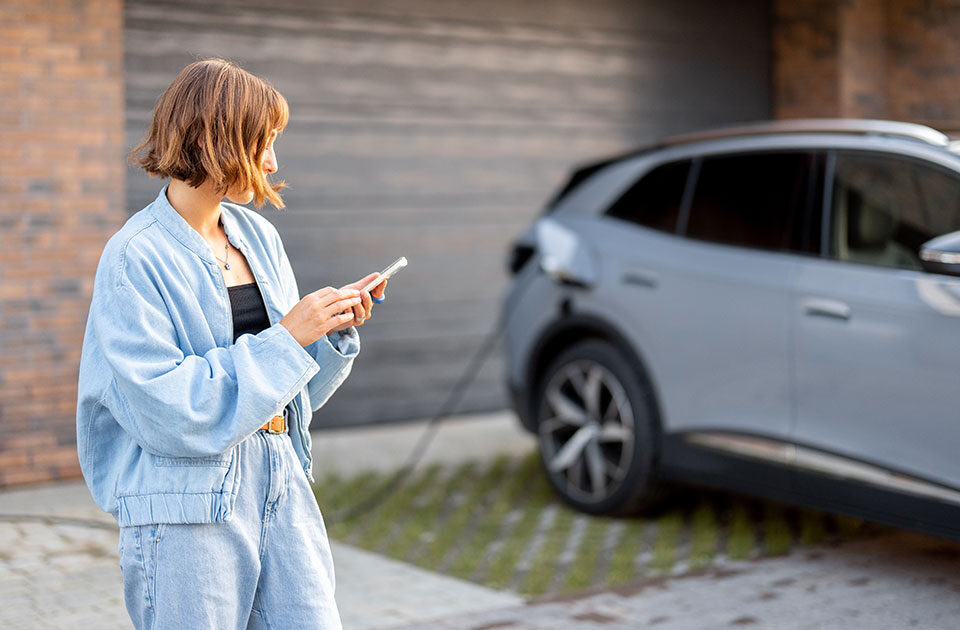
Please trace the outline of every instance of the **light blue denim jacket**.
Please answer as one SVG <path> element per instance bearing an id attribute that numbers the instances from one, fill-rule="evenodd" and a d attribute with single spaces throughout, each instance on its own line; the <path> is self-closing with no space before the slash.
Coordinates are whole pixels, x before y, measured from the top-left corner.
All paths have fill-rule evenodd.
<path id="1" fill-rule="evenodd" d="M 307 477 L 312 481 L 309 426 L 312 410 L 320 407 L 346 378 L 359 348 L 359 337 L 353 328 L 302 348 L 279 321 L 300 298 L 295 278 L 276 229 L 257 213 L 237 205 L 222 203 L 222 223 L 232 246 L 242 252 L 260 287 L 272 326 L 255 335 L 245 334 L 233 342 L 232 312 L 225 283 L 210 247 L 168 203 L 165 186 L 153 203 L 131 217 L 107 243 L 98 266 L 82 351 L 77 412 L 78 452 L 83 476 L 97 504 L 124 526 L 158 523 L 203 523 L 230 520 L 240 481 L 238 470 L 239 446 L 273 415 L 287 415 L 291 440 Z"/>

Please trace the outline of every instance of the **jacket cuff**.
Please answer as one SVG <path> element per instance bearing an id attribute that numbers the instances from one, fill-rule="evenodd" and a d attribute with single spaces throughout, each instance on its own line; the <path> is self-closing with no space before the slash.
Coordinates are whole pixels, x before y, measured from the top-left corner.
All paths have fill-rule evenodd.
<path id="1" fill-rule="evenodd" d="M 283 413 L 283 409 L 312 378 L 320 371 L 320 367 L 312 355 L 295 340 L 284 325 L 277 323 L 256 336 L 262 341 L 257 349 L 262 353 L 262 360 L 270 362 L 274 367 L 283 391 L 280 399 L 275 401 L 275 405 L 272 415 L 279 415 Z"/>
<path id="2" fill-rule="evenodd" d="M 358 332 L 352 327 L 329 336 L 325 335 L 315 343 L 307 347 L 307 351 L 312 355 L 318 368 L 317 372 L 310 380 L 308 384 L 308 391 L 313 409 L 317 409 L 325 403 L 350 373 L 354 359 L 357 355 L 360 347 Z"/>

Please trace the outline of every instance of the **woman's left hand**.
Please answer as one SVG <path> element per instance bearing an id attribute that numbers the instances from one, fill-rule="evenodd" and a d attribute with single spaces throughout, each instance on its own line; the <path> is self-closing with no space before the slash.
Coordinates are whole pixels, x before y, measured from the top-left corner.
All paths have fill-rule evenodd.
<path id="1" fill-rule="evenodd" d="M 330 331 L 328 334 L 346 329 L 352 326 L 361 326 L 371 317 L 374 304 L 371 295 L 378 299 L 382 298 L 388 280 L 384 280 L 370 291 L 362 291 L 364 287 L 378 277 L 378 273 L 374 272 L 356 282 L 344 286 L 342 289 L 353 289 L 361 291 L 361 302 L 353 307 L 353 320 L 339 326 Z"/>

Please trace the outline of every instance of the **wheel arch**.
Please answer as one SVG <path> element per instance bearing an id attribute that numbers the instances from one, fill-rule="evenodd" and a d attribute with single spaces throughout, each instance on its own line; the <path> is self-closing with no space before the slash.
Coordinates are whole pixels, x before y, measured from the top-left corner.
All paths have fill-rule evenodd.
<path id="1" fill-rule="evenodd" d="M 658 439 L 662 431 L 661 409 L 658 390 L 640 350 L 628 341 L 627 337 L 612 324 L 597 317 L 581 315 L 569 315 L 555 322 L 545 329 L 534 345 L 530 360 L 526 368 L 525 381 L 528 385 L 525 397 L 522 403 L 525 407 L 520 416 L 525 427 L 532 432 L 537 432 L 536 421 L 535 396 L 540 387 L 540 382 L 546 369 L 558 355 L 573 344 L 592 339 L 596 339 L 608 342 L 624 356 L 634 369 L 635 376 L 645 387 L 651 398 L 650 402 L 653 419 L 653 427 Z"/>

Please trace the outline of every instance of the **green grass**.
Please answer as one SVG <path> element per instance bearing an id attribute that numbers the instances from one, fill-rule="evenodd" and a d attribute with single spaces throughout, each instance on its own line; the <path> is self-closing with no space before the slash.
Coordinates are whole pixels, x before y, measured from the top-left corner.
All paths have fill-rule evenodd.
<path id="1" fill-rule="evenodd" d="M 677 560 L 676 553 L 679 537 L 683 524 L 683 514 L 677 510 L 673 510 L 662 517 L 658 520 L 657 535 L 654 542 L 653 553 L 650 563 L 650 571 L 652 575 L 661 575 L 669 573 Z"/>
<path id="2" fill-rule="evenodd" d="M 351 543 L 366 549 L 377 550 L 383 540 L 394 526 L 412 514 L 411 505 L 416 498 L 429 487 L 436 485 L 436 479 L 440 471 L 440 466 L 432 466 L 416 476 L 409 482 L 403 485 L 367 516 L 361 526 L 355 528 L 355 533 L 350 538 Z"/>
<path id="3" fill-rule="evenodd" d="M 528 495 L 522 499 L 518 507 L 520 514 L 509 535 L 502 543 L 498 553 L 491 559 L 486 578 L 488 584 L 494 588 L 507 588 L 516 572 L 516 566 L 534 535 L 542 510 L 552 502 L 552 493 L 544 477 L 540 475 L 533 479 Z"/>
<path id="4" fill-rule="evenodd" d="M 326 477 L 314 486 L 314 492 L 319 506 L 330 522 L 328 529 L 330 536 L 336 539 L 344 540 L 351 531 L 352 523 L 336 520 L 337 513 L 358 499 L 367 497 L 385 482 L 385 476 L 374 473 L 365 473 L 345 481 L 334 476 Z"/>
<path id="5" fill-rule="evenodd" d="M 769 556 L 782 555 L 786 554 L 792 545 L 792 533 L 786 515 L 784 505 L 767 501 L 764 505 L 764 553 Z"/>
<path id="6" fill-rule="evenodd" d="M 475 483 L 464 488 L 464 498 L 449 516 L 434 539 L 427 544 L 421 556 L 418 560 L 418 564 L 432 570 L 436 570 L 454 547 L 459 543 L 464 529 L 469 523 L 472 515 L 484 503 L 487 496 L 497 485 L 501 480 L 507 468 L 507 461 L 506 457 L 499 457 Z"/>
<path id="7" fill-rule="evenodd" d="M 476 572 L 488 549 L 496 540 L 508 515 L 519 500 L 536 470 L 536 459 L 528 457 L 520 462 L 500 487 L 496 488 L 483 517 L 479 521 L 473 531 L 458 549 L 449 570 L 453 575 L 463 578 L 469 578 Z"/>
<path id="8" fill-rule="evenodd" d="M 727 544 L 727 556 L 734 560 L 741 560 L 749 558 L 753 553 L 755 548 L 754 521 L 744 500 L 736 499 L 732 507 Z"/>
<path id="9" fill-rule="evenodd" d="M 579 543 L 575 557 L 567 570 L 562 590 L 567 593 L 580 591 L 590 586 L 597 571 L 597 565 L 600 557 L 599 552 L 602 548 L 606 538 L 608 529 L 612 521 L 610 519 L 593 516 L 589 518 Z"/>
<path id="10" fill-rule="evenodd" d="M 487 463 L 467 463 L 455 468 L 434 466 L 412 473 L 395 492 L 370 511 L 340 522 L 346 510 L 372 495 L 392 479 L 391 475 L 369 473 L 348 478 L 332 475 L 322 478 L 313 489 L 327 521 L 331 538 L 499 589 L 512 588 L 527 596 L 575 593 L 595 586 L 616 587 L 645 577 L 672 574 L 682 565 L 693 571 L 711 567 L 720 554 L 733 561 L 787 553 L 793 546 L 841 542 L 870 535 L 877 527 L 859 520 L 734 496 L 707 493 L 646 519 L 589 517 L 574 511 L 557 499 L 540 467 L 536 452 L 520 458 L 502 457 Z M 560 557 L 571 544 L 570 536 L 577 518 L 586 520 L 568 566 L 560 565 Z M 553 518 L 544 531 L 537 531 L 547 509 L 553 510 Z M 644 570 L 638 569 L 641 557 L 649 559 Z M 611 548 L 606 542 L 616 535 Z"/>
<path id="11" fill-rule="evenodd" d="M 520 588 L 521 593 L 528 596 L 537 596 L 545 593 L 555 577 L 555 569 L 560 555 L 563 551 L 575 517 L 573 510 L 565 506 L 557 506 L 554 515 L 553 521 L 546 533 L 541 547 L 535 557 L 523 583 Z"/>
<path id="12" fill-rule="evenodd" d="M 801 527 L 800 540 L 801 544 L 806 545 L 822 544 L 826 539 L 826 534 L 823 514 L 809 509 L 803 509 L 801 512 Z"/>
<path id="13" fill-rule="evenodd" d="M 427 541 L 435 537 L 434 530 L 437 526 L 445 501 L 467 483 L 474 472 L 472 464 L 463 464 L 453 471 L 446 482 L 436 484 L 433 492 L 426 496 L 422 504 L 418 502 L 413 505 L 406 521 L 395 537 L 388 544 L 384 552 L 392 557 L 403 560 L 416 560 L 416 550 Z"/>
<path id="14" fill-rule="evenodd" d="M 702 499 L 692 514 L 691 529 L 690 562 L 690 570 L 697 570 L 705 568 L 712 564 L 717 550 L 719 534 L 716 511 L 713 505 Z"/>
<path id="15" fill-rule="evenodd" d="M 636 559 L 642 550 L 643 538 L 648 522 L 641 519 L 628 519 L 616 545 L 616 551 L 611 559 L 610 567 L 606 575 L 605 585 L 611 587 L 627 583 L 633 580 L 637 576 Z"/>

